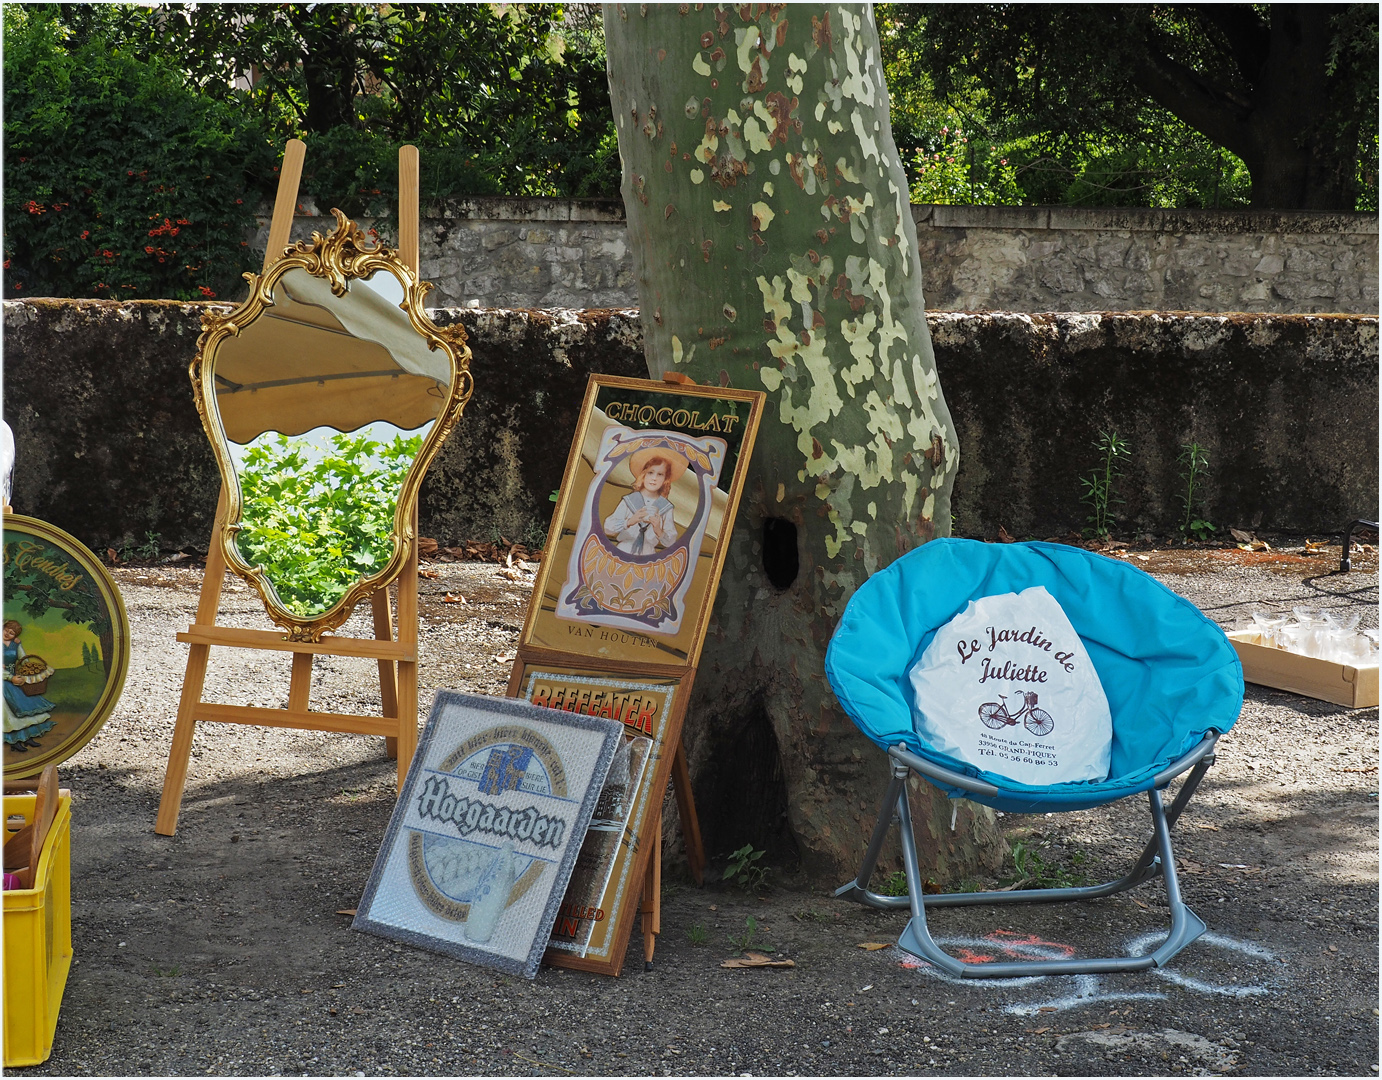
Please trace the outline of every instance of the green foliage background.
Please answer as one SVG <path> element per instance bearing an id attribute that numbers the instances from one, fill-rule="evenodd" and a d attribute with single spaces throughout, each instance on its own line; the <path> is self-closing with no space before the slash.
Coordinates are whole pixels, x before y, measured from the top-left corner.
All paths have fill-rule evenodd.
<path id="1" fill-rule="evenodd" d="M 242 525 L 235 542 L 249 565 L 261 566 L 289 612 L 306 617 L 326 612 L 360 578 L 380 571 L 393 555 L 393 526 L 400 487 L 421 446 L 422 436 L 398 436 L 385 444 L 357 434 L 336 434 L 330 440 L 334 452 L 316 459 L 304 439 L 273 434 L 251 444 L 239 473 L 242 496 Z"/>
<path id="2" fill-rule="evenodd" d="M 942 4 L 880 4 L 876 9 L 897 144 L 910 163 L 913 199 L 921 202 L 1220 208 L 1247 207 L 1254 182 L 1244 161 L 1153 101 L 1128 76 L 1146 51 L 1160 52 L 1204 82 L 1236 95 L 1245 127 L 1250 113 L 1301 75 L 1270 55 L 1239 55 L 1236 49 L 1266 29 L 1276 14 L 1269 5 L 1220 5 L 1211 18 L 1208 5 Z M 1318 5 L 1300 15 L 1330 29 L 1331 46 L 1325 66 L 1332 98 L 1314 102 L 1308 129 L 1288 132 L 1296 141 L 1308 141 L 1321 171 L 1340 163 L 1353 173 L 1353 210 L 1376 211 L 1378 159 L 1377 5 Z M 1236 23 L 1237 35 L 1221 33 L 1226 23 Z M 1262 65 L 1246 85 L 1244 71 Z"/>
<path id="3" fill-rule="evenodd" d="M 255 227 L 254 211 L 273 197 L 283 142 L 296 135 L 309 143 L 301 195 L 392 229 L 397 213 L 397 147 L 411 142 L 420 148 L 423 203 L 470 195 L 618 197 L 618 154 L 610 113 L 598 8 L 589 5 L 285 4 L 8 4 L 4 5 L 5 209 L 3 291 L 6 298 L 36 295 L 192 299 L 232 296 L 242 272 L 259 268 L 245 241 Z"/>
<path id="4" fill-rule="evenodd" d="M 65 46 L 62 27 L 42 10 L 4 5 L 4 294 L 6 298 L 34 295 L 193 299 L 219 295 L 247 264 L 245 237 L 254 225 L 251 177 L 272 170 L 273 146 L 229 104 L 212 101 L 185 87 L 179 72 L 155 57 L 143 62 L 92 39 Z"/>
<path id="5" fill-rule="evenodd" d="M 618 198 L 619 160 L 608 95 L 601 9 L 593 4 L 112 3 L 4 5 L 4 296 L 223 299 L 237 294 L 240 273 L 258 268 L 247 244 L 257 209 L 273 198 L 283 142 L 297 135 L 309 142 L 301 194 L 391 230 L 396 212 L 397 147 L 409 141 L 421 149 L 423 202 L 482 195 Z M 1121 83 L 1114 23 L 1153 20 L 1183 62 L 1212 72 L 1223 56 L 1207 45 L 1197 7 L 882 4 L 876 7 L 894 125 L 915 202 L 1231 208 L 1248 206 L 1253 182 L 1243 161 Z M 1377 209 L 1377 18 L 1375 5 L 1338 5 L 1331 73 L 1342 90 L 1317 121 L 1345 165 L 1356 159 L 1357 210 Z M 1242 8 L 1255 19 L 1270 9 Z"/>

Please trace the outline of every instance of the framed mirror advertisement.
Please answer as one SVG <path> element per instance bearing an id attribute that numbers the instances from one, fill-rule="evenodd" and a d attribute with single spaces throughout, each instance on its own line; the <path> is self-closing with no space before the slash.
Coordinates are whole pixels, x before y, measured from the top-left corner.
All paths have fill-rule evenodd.
<path id="1" fill-rule="evenodd" d="M 520 645 L 603 659 L 694 667 L 697 661 L 764 400 L 761 392 L 665 383 L 598 375 L 591 377 Z"/>

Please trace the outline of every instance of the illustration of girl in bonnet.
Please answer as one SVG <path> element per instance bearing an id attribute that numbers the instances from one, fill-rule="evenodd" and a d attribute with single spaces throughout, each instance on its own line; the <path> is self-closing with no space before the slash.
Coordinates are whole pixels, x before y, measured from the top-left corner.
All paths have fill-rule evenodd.
<path id="1" fill-rule="evenodd" d="M 47 678 L 51 670 L 33 675 L 20 674 L 17 670 L 20 661 L 27 657 L 20 640 L 22 625 L 18 620 L 6 620 L 3 625 L 4 651 L 4 674 L 3 697 L 4 742 L 9 750 L 22 752 L 32 748 L 28 744 L 54 727 L 51 715 L 56 706 L 43 695 L 26 695 L 19 687 Z"/>
<path id="2" fill-rule="evenodd" d="M 676 538 L 674 519 L 674 505 L 668 497 L 674 481 L 685 472 L 690 464 L 683 456 L 668 448 L 652 448 L 636 452 L 630 457 L 629 465 L 634 478 L 634 490 L 624 497 L 613 512 L 604 522 L 604 531 L 616 540 L 616 549 L 627 554 L 645 555 L 670 546 Z"/>

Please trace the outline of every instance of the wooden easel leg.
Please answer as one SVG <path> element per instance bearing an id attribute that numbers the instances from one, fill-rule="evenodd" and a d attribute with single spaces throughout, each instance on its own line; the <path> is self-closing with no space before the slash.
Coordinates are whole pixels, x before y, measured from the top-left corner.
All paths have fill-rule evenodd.
<path id="1" fill-rule="evenodd" d="M 661 889 L 660 884 L 662 853 L 660 814 L 653 827 L 654 843 L 644 884 L 643 899 L 640 908 L 641 920 L 644 942 L 645 970 L 651 970 L 657 936 L 660 932 L 660 905 Z"/>
<path id="2" fill-rule="evenodd" d="M 417 664 L 415 660 L 397 662 L 397 699 L 399 727 L 397 750 L 398 774 L 398 787 L 401 791 L 416 749 L 418 736 L 418 699 Z M 416 656 L 418 621 L 418 586 L 417 509 L 414 505 L 412 524 L 414 539 L 410 555 L 398 579 L 398 641 L 411 646 Z"/>
<path id="3" fill-rule="evenodd" d="M 393 661 L 381 659 L 378 663 L 381 691 L 382 715 L 387 718 L 399 716 L 395 665 Z M 375 637 L 379 640 L 393 640 L 392 620 L 392 607 L 387 587 L 372 593 L 371 599 Z M 386 737 L 386 753 L 392 759 L 398 758 L 398 741 L 396 737 Z"/>
<path id="4" fill-rule="evenodd" d="M 175 834 L 189 764 L 190 752 L 195 727 L 194 712 L 200 702 L 209 658 L 209 646 L 195 644 L 191 647 L 170 751 L 155 828 L 157 834 L 171 836 Z"/>
<path id="5" fill-rule="evenodd" d="M 304 712 L 309 708 L 313 658 L 311 653 L 293 653 L 292 658 L 288 707 L 289 711 Z"/>
<path id="6" fill-rule="evenodd" d="M 697 886 L 703 885 L 703 873 L 706 860 L 693 793 L 685 749 L 679 740 L 672 764 L 672 778 L 689 868 Z"/>
<path id="7" fill-rule="evenodd" d="M 155 828 L 157 834 L 171 836 L 175 834 L 186 779 L 195 724 L 195 710 L 200 703 L 209 659 L 209 645 L 192 644 L 190 650 Z M 223 486 L 220 493 L 212 529 L 197 612 L 197 624 L 215 624 L 226 566 L 221 544 L 221 530 L 227 511 L 227 497 Z"/>

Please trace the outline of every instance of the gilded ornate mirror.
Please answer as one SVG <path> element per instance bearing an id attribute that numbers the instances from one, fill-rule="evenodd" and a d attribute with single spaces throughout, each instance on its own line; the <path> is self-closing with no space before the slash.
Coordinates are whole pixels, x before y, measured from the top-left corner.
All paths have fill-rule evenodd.
<path id="1" fill-rule="evenodd" d="M 226 316 L 208 315 L 190 371 L 198 408 L 215 451 L 227 498 L 227 514 L 220 538 L 228 565 L 257 589 L 271 619 L 295 640 L 314 641 L 343 623 L 359 601 L 395 579 L 415 542 L 415 508 L 422 476 L 471 395 L 470 356 L 461 327 L 437 328 L 424 313 L 423 299 L 431 284 L 420 281 L 394 251 L 369 243 L 365 235 L 338 210 L 336 232 L 293 245 L 261 275 L 247 274 L 251 295 Z"/>

